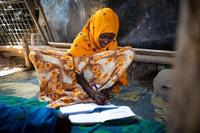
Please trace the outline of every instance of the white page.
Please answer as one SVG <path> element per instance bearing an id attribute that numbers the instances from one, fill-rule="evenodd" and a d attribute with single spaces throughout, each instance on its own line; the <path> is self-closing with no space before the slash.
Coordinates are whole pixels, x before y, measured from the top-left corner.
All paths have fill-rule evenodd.
<path id="1" fill-rule="evenodd" d="M 92 113 L 82 114 L 69 115 L 69 118 L 72 123 L 83 123 L 81 124 L 94 123 L 103 122 L 103 120 L 100 114 L 101 113 L 95 112 Z"/>
<path id="2" fill-rule="evenodd" d="M 109 108 L 115 108 L 119 107 L 112 104 L 100 105 L 98 105 L 94 103 L 78 103 L 80 104 L 75 104 L 63 107 L 60 107 L 60 110 L 62 114 L 73 114 L 82 113 L 91 112 L 96 109 L 100 108 L 104 109 Z"/>
<path id="3" fill-rule="evenodd" d="M 119 106 L 118 108 L 107 110 L 101 112 L 101 117 L 103 118 L 103 122 L 107 120 L 111 120 L 125 118 L 135 116 L 135 112 L 134 114 L 131 109 L 129 108 L 131 107 L 125 106 Z"/>
<path id="4" fill-rule="evenodd" d="M 86 123 L 84 124 L 90 123 L 94 123 L 103 122 L 107 120 L 111 120 L 125 118 L 135 116 L 135 115 L 128 106 L 119 106 L 118 108 L 108 109 L 101 112 L 84 113 L 82 114 L 69 115 L 69 118 L 72 123 Z"/>

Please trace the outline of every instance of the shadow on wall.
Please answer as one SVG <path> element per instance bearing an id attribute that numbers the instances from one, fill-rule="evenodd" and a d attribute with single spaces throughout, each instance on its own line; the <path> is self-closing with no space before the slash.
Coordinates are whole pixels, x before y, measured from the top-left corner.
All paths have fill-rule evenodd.
<path id="1" fill-rule="evenodd" d="M 73 40 L 89 18 L 95 11 L 103 7 L 109 7 L 116 11 L 119 17 L 120 21 L 120 28 L 118 37 L 118 41 L 120 45 L 130 45 L 134 47 L 143 48 L 158 49 L 173 50 L 176 28 L 178 22 L 177 20 L 177 16 L 179 5 L 179 0 L 130 0 L 124 1 L 102 0 L 98 1 L 88 0 L 41 0 L 42 5 L 54 37 L 57 42 L 72 42 Z"/>

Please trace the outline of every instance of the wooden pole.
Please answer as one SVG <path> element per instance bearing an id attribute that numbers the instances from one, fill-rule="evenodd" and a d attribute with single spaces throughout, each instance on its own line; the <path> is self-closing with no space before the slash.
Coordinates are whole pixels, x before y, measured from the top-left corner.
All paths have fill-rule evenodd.
<path id="1" fill-rule="evenodd" d="M 72 44 L 71 43 L 67 43 L 53 42 L 48 42 L 47 44 L 53 47 L 62 48 L 68 48 L 69 49 L 70 48 Z"/>
<path id="2" fill-rule="evenodd" d="M 45 35 L 37 21 L 36 17 L 33 12 L 29 5 L 28 0 L 24 0 L 30 14 L 33 19 L 34 23 L 35 23 L 37 28 L 39 31 L 39 32 L 43 39 L 46 45 L 47 43 L 47 39 Z"/>
<path id="3" fill-rule="evenodd" d="M 43 9 L 40 3 L 41 2 L 34 2 L 38 4 L 39 12 L 41 13 L 45 23 L 45 29 L 46 29 L 49 36 L 51 40 L 49 40 L 54 42 L 55 41 L 51 31 L 48 23 Z M 34 1 L 35 1 L 36 0 L 34 0 Z"/>
<path id="4" fill-rule="evenodd" d="M 174 61 L 176 53 L 175 51 L 158 50 L 154 50 L 146 49 L 135 48 L 135 53 L 136 55 L 135 62 L 153 63 L 158 64 L 166 64 L 173 65 L 174 63 Z M 48 45 L 53 46 L 51 47 L 64 48 L 68 48 L 68 49 L 70 48 L 72 44 L 68 43 L 49 42 L 48 41 Z"/>
<path id="5" fill-rule="evenodd" d="M 21 46 L 14 46 L 6 45 L 4 46 L 0 46 L 0 50 L 2 54 L 3 52 L 3 55 L 8 56 L 15 56 L 24 58 L 23 49 L 23 47 Z"/>
<path id="6" fill-rule="evenodd" d="M 182 2 L 180 15 L 179 22 L 177 41 L 177 54 L 175 66 L 174 71 L 175 69 L 174 76 L 174 82 L 173 87 L 171 91 L 171 95 L 170 99 L 171 101 L 168 120 L 168 129 L 167 127 L 169 133 L 200 133 L 200 124 L 199 126 L 200 120 L 200 7 L 199 9 L 200 4 L 200 0 L 184 0 Z"/>
<path id="7" fill-rule="evenodd" d="M 33 66 L 29 58 L 29 55 L 30 51 L 28 46 L 28 42 L 27 44 L 26 40 L 22 40 L 22 44 L 24 49 L 23 48 L 24 54 L 25 64 L 26 68 L 32 68 Z"/>

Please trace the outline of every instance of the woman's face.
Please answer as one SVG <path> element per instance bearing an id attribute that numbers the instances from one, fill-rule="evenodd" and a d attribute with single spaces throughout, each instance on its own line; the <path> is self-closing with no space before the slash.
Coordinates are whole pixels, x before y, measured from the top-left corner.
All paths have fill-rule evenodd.
<path id="1" fill-rule="evenodd" d="M 113 42 L 113 40 L 115 36 L 115 34 L 113 33 L 104 33 L 100 35 L 98 39 L 99 43 L 102 48 L 106 47 L 112 40 Z"/>

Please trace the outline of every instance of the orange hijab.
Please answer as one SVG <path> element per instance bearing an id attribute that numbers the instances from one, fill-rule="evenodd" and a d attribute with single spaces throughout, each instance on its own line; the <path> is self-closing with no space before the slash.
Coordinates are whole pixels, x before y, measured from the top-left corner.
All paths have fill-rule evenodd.
<path id="1" fill-rule="evenodd" d="M 117 44 L 116 37 L 118 32 L 119 26 L 119 21 L 118 17 L 114 11 L 112 9 L 108 8 L 104 8 L 99 10 L 89 19 L 89 20 L 75 39 L 71 47 L 68 52 L 75 56 L 82 56 L 89 55 L 103 51 L 116 49 L 118 47 Z M 106 47 L 102 48 L 101 48 L 99 43 L 98 40 L 99 36 L 104 33 L 114 33 L 115 35 L 115 37 L 113 41 L 109 43 Z"/>
<path id="2" fill-rule="evenodd" d="M 90 18 L 82 30 L 75 39 L 71 47 L 68 51 L 70 53 L 74 56 L 85 56 L 90 55 L 103 51 L 109 50 L 113 50 L 118 48 L 116 37 L 118 32 L 119 26 L 119 21 L 118 17 L 114 11 L 112 9 L 108 8 L 104 8 L 99 10 L 92 16 Z M 102 48 L 101 48 L 99 43 L 98 40 L 99 36 L 104 33 L 114 33 L 115 35 L 115 37 L 113 41 L 109 43 L 106 47 Z M 125 70 L 122 75 L 119 78 L 119 82 L 123 85 L 127 85 L 127 76 Z M 116 84 L 113 90 L 116 94 L 119 90 L 119 84 Z"/>

